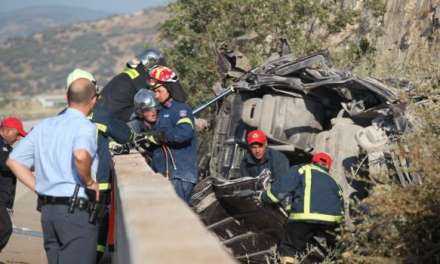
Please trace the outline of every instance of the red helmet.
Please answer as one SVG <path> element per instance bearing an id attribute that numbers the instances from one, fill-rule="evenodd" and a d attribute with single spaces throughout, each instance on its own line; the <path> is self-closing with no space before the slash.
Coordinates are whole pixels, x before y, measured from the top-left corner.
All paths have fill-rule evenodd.
<path id="1" fill-rule="evenodd" d="M 325 166 L 328 169 L 330 169 L 333 161 L 331 155 L 325 152 L 318 152 L 314 154 L 312 158 L 312 163 L 313 163 Z"/>
<path id="2" fill-rule="evenodd" d="M 247 136 L 247 142 L 249 145 L 255 143 L 265 144 L 267 142 L 267 138 L 265 134 L 262 130 L 252 130 L 254 131 L 250 131 Z"/>
<path id="3" fill-rule="evenodd" d="M 152 91 L 161 86 L 165 87 L 168 91 L 173 99 L 181 102 L 185 102 L 187 100 L 187 96 L 180 83 L 177 75 L 174 71 L 167 67 L 163 66 L 157 66 L 150 70 L 147 80 L 147 83 L 151 86 Z"/>
<path id="4" fill-rule="evenodd" d="M 174 83 L 178 82 L 178 78 L 174 71 L 167 67 L 163 66 L 157 66 L 150 71 L 148 78 L 148 83 L 153 89 L 159 86 L 159 85 L 163 85 L 167 83 Z"/>

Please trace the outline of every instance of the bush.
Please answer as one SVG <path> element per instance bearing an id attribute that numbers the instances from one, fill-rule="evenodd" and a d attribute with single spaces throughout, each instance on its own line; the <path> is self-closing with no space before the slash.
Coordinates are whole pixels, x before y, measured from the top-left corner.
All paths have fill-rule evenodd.
<path id="1" fill-rule="evenodd" d="M 412 163 L 411 169 L 413 173 L 419 173 L 423 179 L 423 184 L 419 186 L 413 186 L 405 188 L 397 185 L 391 185 L 376 186 L 369 197 L 359 206 L 364 213 L 358 214 L 354 219 L 356 223 L 355 228 L 351 230 L 345 229 L 340 239 L 341 255 L 344 261 L 352 263 L 440 263 L 440 155 L 440 106 L 434 101 L 427 105 L 418 106 L 416 115 L 421 122 L 416 131 L 403 138 L 406 143 L 401 150 L 407 152 Z"/>
<path id="2" fill-rule="evenodd" d="M 227 0 L 215 1 L 193 0 L 188 1 L 180 0 L 170 5 L 170 13 L 176 14 L 162 25 L 161 31 L 163 38 L 172 44 L 172 48 L 166 50 L 167 58 L 170 65 L 178 70 L 184 87 L 190 94 L 194 94 L 192 101 L 199 102 L 210 94 L 208 90 L 218 78 L 216 71 L 216 58 L 214 49 L 224 42 L 234 44 L 233 40 L 239 37 L 250 35 L 255 36 L 232 47 L 245 55 L 254 67 L 264 61 L 273 50 L 274 42 L 281 37 L 286 39 L 290 43 L 295 54 L 304 54 L 321 49 L 324 43 L 322 37 L 331 33 L 343 30 L 347 25 L 355 22 L 357 18 L 357 13 L 351 10 L 342 8 L 331 1 L 307 0 L 290 0 L 286 1 L 272 0 Z M 319 28 L 321 33 L 314 31 Z"/>

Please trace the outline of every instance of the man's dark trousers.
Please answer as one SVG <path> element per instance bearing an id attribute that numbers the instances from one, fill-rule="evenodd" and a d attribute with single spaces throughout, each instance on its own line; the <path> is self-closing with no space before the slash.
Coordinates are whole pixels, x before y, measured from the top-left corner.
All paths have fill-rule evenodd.
<path id="1" fill-rule="evenodd" d="M 190 182 L 179 179 L 172 179 L 171 181 L 178 196 L 183 200 L 189 205 L 190 205 L 190 200 L 192 191 L 195 185 L 195 184 Z"/>
<path id="2" fill-rule="evenodd" d="M 5 206 L 0 204 L 0 253 L 2 250 L 6 245 L 13 231 L 12 224 L 8 210 Z"/>
<path id="3" fill-rule="evenodd" d="M 75 208 L 74 214 L 68 213 L 68 205 L 58 205 L 48 204 L 41 207 L 41 219 L 44 238 L 44 245 L 49 264 L 95 264 L 96 260 L 97 230 L 97 226 L 89 223 L 89 212 Z"/>
<path id="4" fill-rule="evenodd" d="M 308 247 L 318 246 L 320 248 L 315 238 L 316 237 L 325 239 L 327 243 L 330 248 L 334 245 L 335 241 L 335 237 L 331 233 L 336 227 L 335 225 L 301 222 L 289 221 L 285 228 L 285 235 L 281 242 L 279 246 L 279 251 L 281 256 L 293 256 L 305 254 Z"/>

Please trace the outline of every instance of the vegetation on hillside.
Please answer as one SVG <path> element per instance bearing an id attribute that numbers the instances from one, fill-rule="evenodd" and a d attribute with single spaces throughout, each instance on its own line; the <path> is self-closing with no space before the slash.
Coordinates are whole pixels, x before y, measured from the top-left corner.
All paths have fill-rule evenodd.
<path id="1" fill-rule="evenodd" d="M 61 27 L 38 33 L 26 38 L 14 38 L 0 43 L 0 91 L 10 93 L 32 95 L 57 89 L 64 89 L 67 74 L 77 67 L 81 67 L 94 73 L 98 80 L 99 85 L 104 85 L 116 74 L 122 70 L 126 62 L 136 54 L 142 51 L 146 43 L 155 43 L 158 26 L 168 17 L 163 8 L 156 8 L 151 10 L 146 10 L 130 15 L 114 16 L 94 22 L 82 23 L 67 27 Z"/>
<path id="2" fill-rule="evenodd" d="M 262 62 L 276 50 L 279 38 L 286 39 L 292 48 L 292 52 L 298 56 L 329 47 L 327 40 L 335 41 L 335 36 L 357 23 L 360 18 L 360 12 L 341 2 L 310 0 L 292 0 L 286 1 L 266 0 L 262 1 L 258 0 L 227 0 L 211 2 L 196 0 L 178 1 L 170 6 L 170 12 L 176 14 L 162 26 L 162 36 L 173 44 L 172 48 L 168 49 L 167 54 L 170 62 L 182 76 L 184 86 L 197 96 L 192 100 L 196 101 L 206 96 L 207 91 L 218 78 L 216 74 L 215 51 L 222 43 L 226 43 L 233 49 L 242 53 L 250 62 L 251 66 L 255 66 Z M 365 46 L 365 41 L 355 39 L 350 44 L 352 56 L 360 57 L 370 52 L 371 48 Z M 365 5 L 375 13 L 379 12 L 381 0 L 371 0 Z M 347 41 L 340 40 L 340 46 L 348 46 Z"/>

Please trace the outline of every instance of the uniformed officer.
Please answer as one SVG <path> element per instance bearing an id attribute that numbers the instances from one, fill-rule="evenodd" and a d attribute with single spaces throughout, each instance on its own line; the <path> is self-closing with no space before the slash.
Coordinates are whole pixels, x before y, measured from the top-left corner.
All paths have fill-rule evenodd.
<path id="1" fill-rule="evenodd" d="M 8 158 L 9 154 L 12 150 L 12 145 L 20 139 L 20 137 L 25 137 L 27 133 L 24 130 L 21 120 L 14 117 L 7 117 L 2 120 L 0 126 L 0 253 L 6 245 L 12 233 L 13 229 L 10 214 L 12 211 L 15 197 L 16 185 L 16 178 L 15 176 L 6 165 L 6 161 Z"/>
<path id="2" fill-rule="evenodd" d="M 284 154 L 276 150 L 267 147 L 267 137 L 265 133 L 261 130 L 253 130 L 248 133 L 247 137 L 248 151 L 245 155 L 240 165 L 240 172 L 242 177 L 248 176 L 255 177 L 259 176 L 262 172 L 262 171 L 266 169 L 270 171 L 272 179 L 281 177 L 283 175 L 287 175 L 289 168 L 289 162 Z"/>
<path id="3" fill-rule="evenodd" d="M 149 84 L 155 93 L 155 97 L 160 104 L 158 120 L 154 126 L 152 135 L 154 140 L 160 147 L 156 147 L 153 151 L 152 168 L 157 172 L 161 173 L 170 179 L 179 197 L 189 204 L 191 192 L 198 180 L 197 157 L 197 139 L 194 127 L 194 119 L 191 108 L 185 103 L 186 95 L 180 85 L 176 74 L 171 69 L 161 66 L 153 69 L 150 73 Z"/>
<path id="4" fill-rule="evenodd" d="M 97 145 L 98 143 L 97 153 L 99 158 L 99 162 L 96 177 L 99 187 L 101 200 L 98 209 L 97 216 L 99 223 L 99 231 L 97 251 L 97 261 L 98 263 L 105 250 L 108 230 L 108 212 L 107 208 L 110 203 L 110 196 L 113 171 L 113 164 L 111 155 L 109 149 L 109 144 L 110 138 L 120 144 L 124 144 L 131 141 L 133 138 L 133 134 L 130 128 L 122 121 L 113 117 L 99 99 L 89 118 L 96 126 L 98 133 Z M 90 73 L 81 69 L 75 69 L 69 76 L 67 83 L 67 87 L 76 80 L 83 78 L 88 80 L 96 85 L 96 81 L 93 75 Z"/>
<path id="5" fill-rule="evenodd" d="M 286 209 L 289 214 L 289 220 L 286 227 L 285 238 L 281 241 L 279 249 L 282 263 L 297 263 L 294 257 L 305 252 L 308 246 L 317 245 L 314 236 L 321 236 L 331 243 L 332 237 L 327 231 L 332 230 L 343 220 L 343 210 L 342 191 L 334 179 L 328 173 L 332 163 L 331 157 L 326 153 L 321 152 L 315 154 L 312 159 L 312 163 L 301 166 L 295 166 L 290 169 L 289 173 L 275 179 L 271 186 L 263 193 L 260 198 L 263 203 L 278 203 L 288 198 L 289 205 Z"/>
<path id="6" fill-rule="evenodd" d="M 104 106 L 107 108 L 114 117 L 128 123 L 130 117 L 133 112 L 134 105 L 133 104 L 133 98 L 138 90 L 142 88 L 148 88 L 146 81 L 150 68 L 156 65 L 164 65 L 165 61 L 164 57 L 160 51 L 153 48 L 151 48 L 144 51 L 137 59 L 127 63 L 127 66 L 124 71 L 113 78 L 103 89 L 101 94 Z"/>
<path id="7" fill-rule="evenodd" d="M 94 264 L 96 260 L 97 226 L 89 221 L 89 208 L 91 204 L 91 199 L 99 200 L 99 188 L 95 178 L 97 166 L 97 134 L 96 127 L 87 117 L 91 112 L 97 100 L 97 93 L 95 85 L 87 78 L 79 78 L 70 84 L 67 92 L 68 108 L 62 113 L 54 117 L 43 120 L 23 139 L 19 143 L 10 155 L 7 164 L 20 181 L 33 191 L 37 192 L 41 209 L 41 220 L 44 238 L 44 246 L 49 264 L 61 263 L 63 264 L 76 263 Z M 31 171 L 31 167 L 35 167 L 35 176 Z M 77 196 L 73 193 L 77 193 L 78 199 L 73 199 Z"/>

